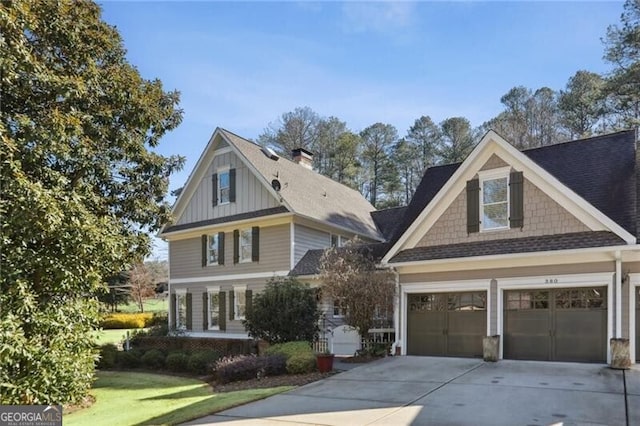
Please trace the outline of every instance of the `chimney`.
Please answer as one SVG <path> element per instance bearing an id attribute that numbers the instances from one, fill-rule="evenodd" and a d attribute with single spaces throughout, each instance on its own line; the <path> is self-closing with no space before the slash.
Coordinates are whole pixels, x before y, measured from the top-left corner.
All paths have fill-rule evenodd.
<path id="1" fill-rule="evenodd" d="M 309 151 L 303 148 L 297 148 L 292 150 L 292 160 L 296 163 L 311 170 L 313 169 L 313 154 Z"/>

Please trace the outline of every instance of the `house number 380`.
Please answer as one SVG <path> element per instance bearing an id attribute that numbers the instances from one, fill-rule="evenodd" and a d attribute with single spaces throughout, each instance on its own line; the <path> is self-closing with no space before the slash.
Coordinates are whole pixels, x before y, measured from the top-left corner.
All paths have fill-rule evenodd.
<path id="1" fill-rule="evenodd" d="M 546 279 L 545 280 L 545 284 L 554 284 L 558 283 L 558 279 L 556 278 L 548 278 Z"/>

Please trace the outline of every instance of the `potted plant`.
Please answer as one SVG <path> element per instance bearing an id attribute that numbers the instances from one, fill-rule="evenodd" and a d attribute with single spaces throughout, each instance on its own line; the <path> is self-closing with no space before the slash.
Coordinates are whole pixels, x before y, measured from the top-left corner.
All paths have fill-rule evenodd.
<path id="1" fill-rule="evenodd" d="M 317 365 L 320 373 L 325 373 L 329 372 L 333 370 L 334 354 L 333 354 L 327 350 L 325 351 L 316 353 Z"/>

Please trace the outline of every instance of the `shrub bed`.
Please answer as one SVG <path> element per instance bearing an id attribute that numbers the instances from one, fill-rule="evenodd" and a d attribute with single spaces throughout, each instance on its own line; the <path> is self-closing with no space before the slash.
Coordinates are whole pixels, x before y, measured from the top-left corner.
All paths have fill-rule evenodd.
<path id="1" fill-rule="evenodd" d="M 180 352 L 175 352 L 169 354 L 166 358 L 165 363 L 166 367 L 171 371 L 178 372 L 184 372 L 188 371 L 188 365 L 189 357 L 187 354 Z"/>
<path id="2" fill-rule="evenodd" d="M 273 355 L 274 354 L 279 354 L 286 357 L 286 366 L 288 374 L 304 374 L 316 371 L 317 368 L 316 357 L 313 350 L 308 342 L 304 341 L 297 341 L 277 344 L 271 346 L 265 350 L 265 354 Z"/>
<path id="3" fill-rule="evenodd" d="M 101 327 L 105 329 L 118 329 L 141 328 L 149 326 L 153 321 L 154 314 L 150 313 L 117 313 L 113 314 L 109 314 L 102 319 Z"/>
<path id="4" fill-rule="evenodd" d="M 168 352 L 175 351 L 197 352 L 204 351 L 214 351 L 225 356 L 238 355 L 244 355 L 254 353 L 256 349 L 254 341 L 249 339 L 200 338 L 173 336 L 153 336 L 135 335 L 131 342 L 134 347 L 142 350 L 157 349 Z"/>
<path id="5" fill-rule="evenodd" d="M 165 365 L 165 356 L 162 351 L 156 349 L 152 349 L 145 353 L 141 358 L 142 364 L 147 367 L 154 369 L 161 368 Z"/>
<path id="6" fill-rule="evenodd" d="M 231 357 L 225 357 L 216 362 L 215 367 L 215 373 L 218 380 L 222 383 L 226 383 L 243 380 L 248 380 L 268 376 L 283 375 L 286 371 L 286 358 L 282 355 L 278 354 L 276 355 L 261 356 L 251 355 L 242 355 Z"/>
<path id="7" fill-rule="evenodd" d="M 221 357 L 219 353 L 214 351 L 200 351 L 193 353 L 189 356 L 188 365 L 188 369 L 192 372 L 198 374 L 205 374 L 212 369 L 214 363 L 220 359 Z"/>
<path id="8" fill-rule="evenodd" d="M 97 363 L 97 368 L 102 369 L 107 369 L 114 368 L 116 365 L 118 353 L 118 348 L 113 344 L 105 344 L 100 346 L 99 355 L 99 359 Z"/>

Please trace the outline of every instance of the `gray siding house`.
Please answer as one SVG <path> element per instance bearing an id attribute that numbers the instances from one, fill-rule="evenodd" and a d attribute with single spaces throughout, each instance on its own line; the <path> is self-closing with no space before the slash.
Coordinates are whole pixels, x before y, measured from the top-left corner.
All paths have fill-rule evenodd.
<path id="1" fill-rule="evenodd" d="M 189 336 L 247 338 L 242 320 L 255 292 L 261 291 L 269 279 L 275 276 L 287 276 L 308 251 L 342 244 L 355 237 L 367 242 L 380 242 L 384 240 L 369 212 L 375 210 L 360 193 L 317 173 L 312 170 L 312 155 L 304 150 L 294 150 L 293 159 L 284 158 L 226 130 L 217 128 L 173 207 L 175 222 L 162 230 L 161 237 L 168 241 L 170 277 L 169 282 L 170 304 L 169 320 L 172 327 L 185 330 Z M 334 311 L 330 301 L 323 306 L 332 325 L 340 325 L 339 314 L 333 322 Z"/>

